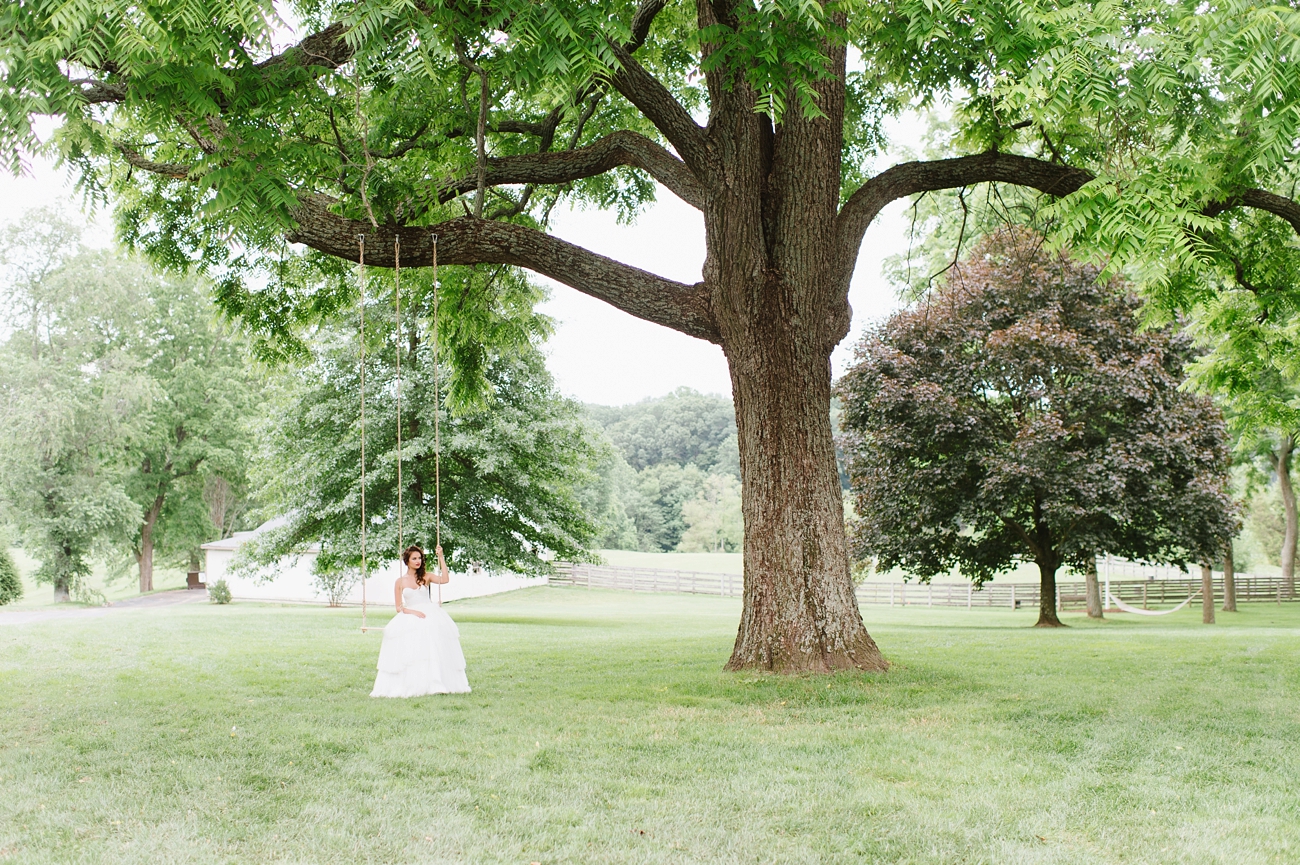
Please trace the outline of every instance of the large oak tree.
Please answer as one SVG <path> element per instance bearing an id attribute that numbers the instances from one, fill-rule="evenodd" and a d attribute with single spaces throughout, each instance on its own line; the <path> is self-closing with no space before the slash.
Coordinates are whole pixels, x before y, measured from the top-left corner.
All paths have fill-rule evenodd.
<path id="1" fill-rule="evenodd" d="M 1081 249 L 1088 241 L 1125 261 L 1196 258 L 1188 232 L 1234 207 L 1262 207 L 1300 228 L 1300 207 L 1275 186 L 1276 168 L 1294 150 L 1296 11 L 1241 2 L 1008 3 L 745 0 L 582 2 L 392 0 L 290 3 L 292 41 L 267 0 L 99 0 L 78 6 L 33 0 L 0 11 L 0 141 L 12 161 L 38 145 L 28 125 L 37 113 L 64 117 L 56 148 L 83 167 L 91 190 L 116 193 L 123 236 L 166 261 L 220 269 L 225 307 L 271 337 L 351 300 L 345 284 L 242 278 L 298 258 L 329 271 L 328 258 L 355 260 L 363 233 L 370 263 L 390 267 L 397 238 L 406 264 L 424 266 L 437 254 L 444 264 L 517 266 L 539 272 L 642 318 L 721 345 L 731 368 L 744 490 L 746 587 L 742 620 L 729 667 L 782 670 L 883 669 L 885 662 L 863 625 L 852 594 L 829 417 L 830 353 L 849 329 L 848 286 L 866 229 L 886 203 L 916 193 L 991 181 L 1019 184 L 1059 198 L 1062 229 Z M 655 183 L 702 211 L 707 257 L 699 283 L 684 285 L 611 260 L 546 233 L 546 216 L 565 197 L 632 214 L 656 190 Z M 882 117 L 945 95 L 956 100 L 963 132 L 954 157 L 871 170 Z"/>

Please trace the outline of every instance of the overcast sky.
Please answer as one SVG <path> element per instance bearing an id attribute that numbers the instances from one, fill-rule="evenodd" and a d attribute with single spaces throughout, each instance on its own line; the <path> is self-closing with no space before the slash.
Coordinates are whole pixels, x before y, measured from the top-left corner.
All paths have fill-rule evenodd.
<path id="1" fill-rule="evenodd" d="M 725 359 L 718 347 L 642 321 L 565 286 L 546 280 L 553 295 L 542 309 L 557 320 L 558 328 L 547 347 L 550 367 L 562 392 L 585 402 L 620 405 L 662 395 L 684 385 L 706 393 L 731 394 Z M 703 222 L 699 213 L 661 188 L 658 201 L 631 226 L 619 226 L 611 214 L 598 211 L 567 211 L 554 214 L 554 234 L 608 256 L 680 282 L 698 282 L 704 257 Z M 898 306 L 895 290 L 880 276 L 883 258 L 907 247 L 906 202 L 895 202 L 878 217 L 867 233 L 850 290 L 853 319 L 852 330 L 832 359 L 837 374 L 842 371 L 863 325 L 885 317 Z M 12 223 L 31 207 L 58 206 L 75 213 L 82 205 L 70 179 L 46 163 L 36 162 L 27 177 L 14 178 L 0 171 L 0 224 Z M 97 244 L 110 242 L 106 214 L 100 214 L 88 239 Z M 916 140 L 916 122 L 896 127 L 895 140 Z M 879 161 L 881 169 L 895 161 L 887 156 Z"/>

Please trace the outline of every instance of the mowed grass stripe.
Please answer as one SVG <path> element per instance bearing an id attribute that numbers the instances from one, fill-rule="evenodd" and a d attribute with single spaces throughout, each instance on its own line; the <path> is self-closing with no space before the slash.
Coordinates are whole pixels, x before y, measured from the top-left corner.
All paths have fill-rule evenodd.
<path id="1" fill-rule="evenodd" d="M 394 701 L 369 699 L 380 635 L 358 633 L 359 611 L 243 605 L 116 613 L 104 618 L 0 627 L 0 862 L 117 862 L 1291 862 L 1300 850 L 1300 605 L 1251 605 L 1208 629 L 1194 611 L 1151 621 L 1124 617 L 1097 624 L 1070 615 L 1067 631 L 1033 630 L 1031 612 L 863 608 L 869 628 L 895 666 L 888 674 L 792 678 L 723 672 L 739 613 L 738 600 L 543 588 L 452 604 L 469 663 L 473 694 Z"/>

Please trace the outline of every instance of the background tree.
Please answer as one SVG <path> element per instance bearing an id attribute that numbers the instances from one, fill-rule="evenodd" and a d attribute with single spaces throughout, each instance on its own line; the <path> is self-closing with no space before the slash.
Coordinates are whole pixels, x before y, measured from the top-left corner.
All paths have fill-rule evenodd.
<path id="1" fill-rule="evenodd" d="M 732 373 L 744 500 L 745 607 L 729 667 L 784 670 L 883 669 L 885 662 L 863 626 L 852 590 L 829 417 L 830 353 L 849 328 L 848 287 L 865 230 L 886 203 L 920 192 L 1001 180 L 1062 198 L 1055 211 L 1068 238 L 1111 255 L 1113 265 L 1198 261 L 1187 232 L 1243 205 L 1276 212 L 1300 231 L 1300 205 L 1286 196 L 1277 171 L 1292 155 L 1300 82 L 1291 70 L 1300 11 L 1233 0 L 1205 8 L 1198 2 L 968 4 L 951 0 L 837 4 L 708 0 L 694 4 L 561 2 L 327 4 L 214 1 L 196 18 L 182 0 L 149 5 L 101 0 L 84 5 L 8 4 L 0 14 L 0 142 L 11 165 L 39 146 L 30 126 L 35 114 L 65 118 L 53 148 L 82 167 L 90 189 L 116 194 L 122 235 L 167 263 L 221 268 L 223 305 L 260 335 L 292 340 L 292 331 L 351 302 L 349 292 L 315 293 L 313 280 L 265 280 L 291 259 L 318 268 L 358 256 L 357 235 L 367 233 L 372 264 L 390 265 L 396 237 L 410 266 L 431 263 L 435 232 L 443 264 L 510 264 L 550 276 L 639 317 L 721 345 Z M 703 213 L 707 252 L 700 283 L 683 285 L 604 258 L 544 232 L 550 211 L 562 197 L 633 215 L 658 183 Z M 957 155 L 870 172 L 883 116 L 948 95 L 958 103 Z M 277 8 L 292 19 L 301 41 L 278 51 Z M 286 239 L 316 252 L 286 251 Z M 846 65 L 851 45 L 862 68 Z"/>
<path id="2" fill-rule="evenodd" d="M 22 582 L 16 566 L 6 543 L 0 549 L 0 607 L 20 599 L 23 594 Z"/>
<path id="3" fill-rule="evenodd" d="M 9 383 L 12 396 L 10 423 L 15 436 L 31 433 L 19 411 L 42 416 L 47 401 L 84 419 L 51 418 L 44 432 L 48 447 L 75 422 L 96 444 L 79 446 L 78 473 L 100 479 L 102 496 L 127 495 L 140 519 L 135 528 L 120 536 L 108 531 L 125 512 L 119 507 L 89 509 L 101 515 L 78 532 L 129 550 L 139 571 L 141 591 L 151 591 L 156 547 L 172 562 L 194 564 L 200 544 L 215 537 L 210 507 L 203 496 L 209 479 L 221 472 L 238 477 L 248 453 L 243 424 L 253 400 L 254 386 L 238 342 L 216 322 L 210 298 L 198 280 L 163 275 L 112 250 L 87 251 L 79 247 L 79 231 L 54 213 L 36 212 L 27 215 L 5 233 L 5 254 L 11 278 L 5 297 L 8 323 L 14 330 L 5 348 L 18 354 Z M 110 408 L 97 420 L 105 396 L 129 401 Z M 14 493 L 30 509 L 42 510 L 30 496 Z M 58 482 L 53 474 L 45 480 L 53 496 Z M 47 455 L 51 467 L 61 461 Z"/>
<path id="4" fill-rule="evenodd" d="M 622 407 L 587 405 L 588 413 L 600 424 L 631 467 L 638 471 L 654 465 L 670 463 L 680 466 L 692 464 L 706 471 L 717 465 L 735 461 L 727 452 L 735 449 L 736 426 L 734 410 L 729 399 L 713 395 L 703 395 L 689 388 L 680 388 L 671 394 Z"/>
<path id="5" fill-rule="evenodd" d="M 6 338 L 0 346 L 0 494 L 30 553 L 41 561 L 35 580 L 53 585 L 56 600 L 68 600 L 72 595 L 91 596 L 84 580 L 90 575 L 92 553 L 127 532 L 139 512 L 125 491 L 121 453 L 138 435 L 138 411 L 152 397 L 148 383 L 136 376 L 134 360 L 119 347 L 112 321 L 127 299 L 122 282 L 104 272 L 105 256 L 81 249 L 79 230 L 54 212 L 36 212 L 6 230 L 0 241 L 7 277 L 4 288 Z M 97 292 L 85 292 L 85 274 L 96 273 Z"/>
<path id="6" fill-rule="evenodd" d="M 140 592 L 152 591 L 155 551 L 172 561 L 194 567 L 200 544 L 222 535 L 231 516 L 224 501 L 216 508 L 220 486 L 230 477 L 239 477 L 249 456 L 250 440 L 244 424 L 252 414 L 259 387 L 240 341 L 217 322 L 206 289 L 193 279 L 178 279 L 155 274 L 133 263 L 125 265 L 136 269 L 137 297 L 117 318 L 127 352 L 137 360 L 136 373 L 150 381 L 154 395 L 137 423 L 138 433 L 125 454 L 129 468 L 125 477 L 126 491 L 139 506 L 143 518 L 129 546 L 138 566 Z"/>
<path id="7" fill-rule="evenodd" d="M 950 271 L 945 286 L 916 308 L 896 315 L 858 345 L 855 364 L 840 385 L 850 470 L 859 515 L 855 533 L 859 556 L 878 556 L 880 568 L 901 567 L 925 580 L 956 567 L 979 584 L 1023 559 L 1039 566 L 1041 595 L 1038 625 L 1056 626 L 1055 573 L 1064 564 L 1083 572 L 1096 553 L 1109 552 L 1150 561 L 1188 562 L 1216 557 L 1237 528 L 1227 485 L 1228 450 L 1222 421 L 1210 401 L 1180 391 L 1185 346 L 1165 331 L 1140 331 L 1136 300 L 1090 267 L 1044 250 L 1042 238 L 1025 230 L 1007 229 L 989 237 L 964 261 Z"/>
<path id="8" fill-rule="evenodd" d="M 682 505 L 682 516 L 687 526 L 676 548 L 683 552 L 731 552 L 739 549 L 743 541 L 743 525 L 740 484 L 735 478 L 725 474 L 710 474 L 705 478 L 702 490 Z"/>
<path id="9" fill-rule="evenodd" d="M 100 358 L 98 367 L 85 368 L 80 351 L 62 343 L 57 326 L 45 341 L 33 344 L 27 331 L 17 331 L 0 348 L 0 492 L 23 538 L 25 548 L 42 563 L 34 575 L 37 582 L 53 584 L 55 600 L 66 601 L 73 595 L 88 596 L 85 580 L 90 574 L 94 550 L 128 533 L 140 513 L 124 489 L 120 449 L 133 435 L 131 419 L 145 397 L 127 363 L 115 364 L 116 358 Z M 68 311 L 66 306 L 55 306 L 59 314 Z"/>
<path id="10" fill-rule="evenodd" d="M 683 388 L 671 394 L 622 407 L 587 405 L 587 414 L 601 427 L 613 453 L 613 459 L 601 462 L 602 486 L 610 489 L 623 525 L 618 542 L 608 543 L 607 547 L 662 552 L 682 549 L 683 539 L 693 521 L 731 526 L 729 495 L 700 497 L 707 485 L 739 491 L 739 484 L 729 485 L 713 476 L 729 476 L 738 482 L 740 474 L 734 411 L 729 400 Z M 691 550 L 715 550 L 716 544 L 693 539 L 686 543 Z M 693 514 L 689 519 L 683 510 L 690 505 Z"/>
<path id="11" fill-rule="evenodd" d="M 581 486 L 578 491 L 584 512 L 588 514 L 597 526 L 595 546 L 601 549 L 639 550 L 636 522 L 632 516 L 641 500 L 635 490 L 637 475 L 599 427 L 593 423 L 587 431 L 588 439 L 595 451 L 594 475 L 590 483 Z"/>
<path id="12" fill-rule="evenodd" d="M 1296 347 L 1291 324 L 1279 326 L 1261 318 L 1255 296 L 1227 291 L 1200 309 L 1197 332 L 1210 351 L 1191 365 L 1192 382 L 1223 402 L 1239 456 L 1248 463 L 1264 463 L 1264 472 L 1277 480 L 1282 509 L 1281 561 L 1283 588 L 1288 597 L 1295 597 L 1296 538 L 1300 530 L 1292 472 L 1297 439 L 1300 435 L 1300 414 L 1295 401 L 1300 392 L 1300 369 L 1295 366 Z"/>
<path id="13" fill-rule="evenodd" d="M 1294 597 L 1296 551 L 1300 525 L 1292 476 L 1295 447 L 1300 434 L 1300 355 L 1295 333 L 1300 304 L 1300 243 L 1269 220 L 1250 216 L 1234 218 L 1218 231 L 1203 236 L 1217 267 L 1199 278 L 1184 277 L 1171 289 L 1189 301 L 1196 336 L 1206 351 L 1189 369 L 1192 381 L 1201 391 L 1214 395 L 1224 407 L 1239 457 L 1249 462 L 1263 462 L 1279 487 L 1284 520 L 1280 559 L 1286 596 Z"/>
<path id="14" fill-rule="evenodd" d="M 1188 367 L 1195 387 L 1216 398 L 1228 417 L 1236 458 L 1248 467 L 1252 482 L 1245 484 L 1248 545 L 1257 545 L 1270 531 L 1271 518 L 1263 511 L 1277 498 L 1279 532 L 1275 547 L 1261 558 L 1281 564 L 1288 586 L 1294 585 L 1296 511 L 1290 474 L 1296 417 L 1289 404 L 1294 398 L 1294 323 L 1300 299 L 1300 241 L 1287 222 L 1263 211 L 1240 210 L 1186 230 L 1183 239 L 1196 245 L 1198 260 L 1158 267 L 1155 280 L 1147 273 L 1145 319 L 1178 327 L 1189 325 L 1200 347 L 1209 353 Z M 1001 183 L 917 195 L 911 210 L 911 240 L 907 251 L 890 257 L 885 265 L 890 278 L 907 297 L 920 298 L 935 286 L 960 257 L 988 234 L 1008 225 L 1025 225 L 1049 232 L 1057 225 L 1055 210 L 1025 190 Z M 953 123 L 933 119 L 926 150 L 932 156 L 953 148 Z M 1102 605 L 1094 574 L 1086 574 L 1089 614 L 1100 617 Z M 1292 190 L 1300 178 L 1293 163 L 1278 165 L 1277 182 Z M 1257 479 L 1267 476 L 1277 481 L 1277 496 L 1265 495 Z M 1230 584 L 1232 551 L 1225 549 L 1225 585 Z"/>
<path id="15" fill-rule="evenodd" d="M 632 518 L 637 531 L 639 550 L 664 552 L 676 550 L 688 526 L 682 508 L 702 490 L 708 475 L 692 464 L 680 466 L 669 462 L 647 467 L 636 475 L 636 485 L 630 498 Z"/>
<path id="16" fill-rule="evenodd" d="M 591 480 L 599 451 L 589 442 L 581 406 L 558 395 L 534 340 L 545 334 L 546 321 L 535 317 L 531 331 L 516 331 L 506 310 L 523 295 L 530 306 L 538 292 L 517 274 L 464 271 L 443 283 L 443 311 L 456 308 L 456 299 L 466 293 L 496 292 L 498 323 L 506 328 L 480 343 L 493 348 L 481 361 L 486 390 L 453 404 L 440 415 L 442 544 L 452 567 L 466 568 L 473 564 L 522 573 L 546 573 L 550 557 L 581 561 L 598 528 L 583 510 L 578 490 Z M 359 338 L 354 328 L 323 329 L 310 362 L 287 369 L 275 378 L 253 477 L 266 514 L 283 516 L 284 524 L 263 534 L 250 552 L 254 562 L 268 563 L 319 541 L 322 576 L 333 582 L 344 570 L 359 575 L 361 510 Z M 367 315 L 365 433 L 368 564 L 395 560 L 399 546 L 396 352 L 401 350 L 402 541 L 432 548 L 435 538 L 434 354 L 431 340 L 432 284 L 417 278 L 403 282 L 403 337 L 397 342 L 391 284 L 376 284 Z M 449 318 L 439 336 L 453 342 L 463 324 Z M 453 390 L 444 375 L 440 386 Z"/>

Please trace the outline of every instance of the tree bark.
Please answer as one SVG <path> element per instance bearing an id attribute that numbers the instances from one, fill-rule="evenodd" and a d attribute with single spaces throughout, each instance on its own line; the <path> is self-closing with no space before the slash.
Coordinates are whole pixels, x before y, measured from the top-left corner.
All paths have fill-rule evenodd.
<path id="1" fill-rule="evenodd" d="M 1088 558 L 1085 574 L 1087 609 L 1087 615 L 1094 619 L 1100 619 L 1104 616 L 1098 576 L 1095 555 Z"/>
<path id="2" fill-rule="evenodd" d="M 153 590 L 153 567 L 154 549 L 153 532 L 162 508 L 164 497 L 159 495 L 145 516 L 145 520 L 142 526 L 139 546 L 136 554 L 139 570 L 139 590 L 142 594 Z"/>
<path id="3" fill-rule="evenodd" d="M 863 623 L 853 590 L 844 531 L 844 518 L 829 414 L 830 378 L 829 357 L 804 357 L 799 343 L 759 338 L 744 350 L 728 345 L 737 417 L 744 513 L 744 610 L 728 669 L 759 669 L 777 672 L 825 672 L 844 669 L 885 670 L 888 666 Z"/>
<path id="4" fill-rule="evenodd" d="M 707 150 L 682 154 L 711 180 L 705 202 L 706 250 L 702 284 L 709 288 L 708 308 L 729 365 L 738 430 L 744 523 L 744 607 L 728 670 L 757 669 L 788 673 L 856 669 L 879 672 L 888 666 L 863 624 L 852 586 L 830 416 L 831 352 L 848 331 L 849 308 L 839 286 L 835 223 L 839 199 L 844 89 L 838 76 L 820 83 L 823 118 L 810 118 L 791 110 L 778 128 L 754 109 L 754 95 L 741 77 L 726 83 L 710 72 L 708 84 L 715 106 Z M 695 134 L 682 123 L 678 134 L 687 150 L 695 146 Z M 832 66 L 843 69 L 844 47 L 830 48 Z M 701 20 L 708 24 L 714 7 L 700 3 Z"/>
<path id="5" fill-rule="evenodd" d="M 1230 540 L 1224 555 L 1223 571 L 1224 577 L 1224 591 L 1223 612 L 1236 612 L 1235 567 L 1232 544 Z"/>
<path id="6" fill-rule="evenodd" d="M 1290 474 L 1290 466 L 1295 444 L 1295 437 L 1288 435 L 1283 441 L 1275 457 L 1274 462 L 1284 506 L 1285 528 L 1281 559 L 1283 591 L 1284 597 L 1295 597 L 1295 563 L 1297 544 L 1297 506 L 1296 497 Z"/>
<path id="7" fill-rule="evenodd" d="M 1202 596 L 1202 618 L 1203 624 L 1215 624 L 1214 590 L 1212 575 L 1212 566 L 1208 563 L 1201 563 Z"/>
<path id="8" fill-rule="evenodd" d="M 1056 572 L 1058 565 L 1053 559 L 1041 558 L 1037 561 L 1040 571 L 1040 594 L 1039 617 L 1035 627 L 1066 627 L 1058 618 L 1056 606 Z"/>

